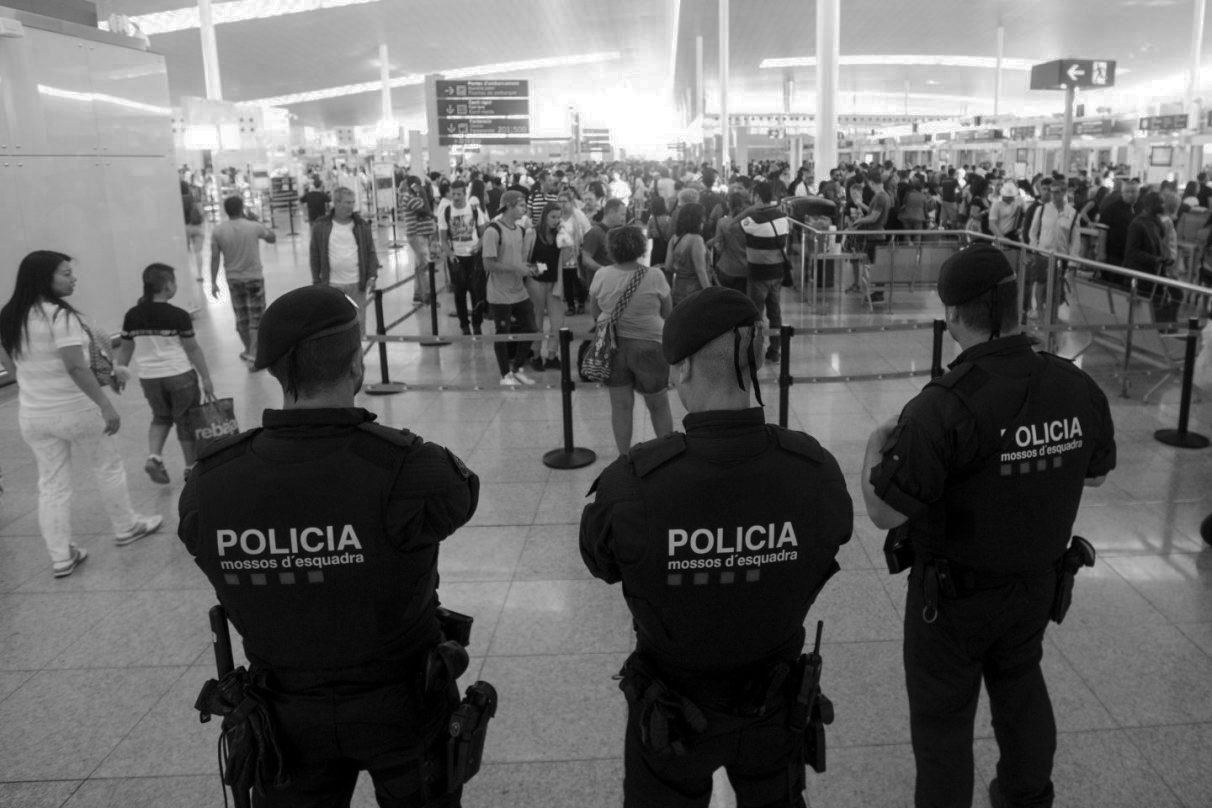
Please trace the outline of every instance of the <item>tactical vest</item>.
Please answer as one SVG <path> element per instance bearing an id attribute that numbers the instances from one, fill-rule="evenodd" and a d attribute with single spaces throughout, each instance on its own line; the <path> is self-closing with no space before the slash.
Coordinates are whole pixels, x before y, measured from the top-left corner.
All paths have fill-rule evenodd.
<path id="1" fill-rule="evenodd" d="M 435 606 L 437 545 L 406 553 L 393 547 L 384 531 L 392 488 L 412 447 L 421 441 L 415 435 L 362 423 L 339 450 L 290 463 L 266 461 L 254 449 L 256 430 L 236 437 L 200 462 L 197 470 L 198 534 L 196 562 L 208 576 L 232 621 L 243 637 L 247 656 L 256 666 L 278 670 L 338 672 L 355 681 L 389 681 L 405 670 L 420 653 L 439 642 Z"/>
<path id="2" fill-rule="evenodd" d="M 945 494 L 912 529 L 914 541 L 927 554 L 944 557 L 967 566 L 996 573 L 1036 572 L 1050 566 L 1067 547 L 1092 454 L 1103 437 L 1101 419 L 1082 373 L 1061 358 L 1035 353 L 1036 364 L 1028 380 L 989 374 L 976 363 L 967 362 L 929 384 L 944 388 L 957 397 L 977 424 L 980 449 L 973 463 L 949 473 Z"/>
<path id="3" fill-rule="evenodd" d="M 853 510 L 838 466 L 814 438 L 768 425 L 769 449 L 727 469 L 686 453 L 685 437 L 678 435 L 631 450 L 631 469 L 640 480 L 645 532 L 614 533 L 612 549 L 621 566 L 625 595 L 636 622 L 639 649 L 671 676 L 733 671 L 771 660 L 796 658 L 804 643 L 804 619 L 821 586 L 836 569 L 837 545 L 849 538 Z"/>

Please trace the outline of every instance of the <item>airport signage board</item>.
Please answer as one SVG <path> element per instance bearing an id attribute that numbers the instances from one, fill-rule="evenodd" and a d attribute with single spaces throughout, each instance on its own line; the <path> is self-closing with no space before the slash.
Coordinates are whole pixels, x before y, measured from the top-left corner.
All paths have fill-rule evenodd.
<path id="1" fill-rule="evenodd" d="M 435 83 L 438 101 L 463 98 L 524 98 L 529 96 L 529 80 L 506 80 L 492 79 L 490 80 L 439 80 Z"/>
<path id="2" fill-rule="evenodd" d="M 439 119 L 439 144 L 444 146 L 465 143 L 488 142 L 502 144 L 504 137 L 522 141 L 517 145 L 524 145 L 530 142 L 528 137 L 519 137 L 529 135 L 529 120 L 521 118 L 481 117 L 479 118 Z"/>
<path id="3" fill-rule="evenodd" d="M 949 132 L 942 133 L 934 133 L 934 141 L 949 141 L 953 139 L 953 134 Z"/>
<path id="4" fill-rule="evenodd" d="M 1037 132 L 1037 127 L 1033 125 L 1031 126 L 1019 126 L 1010 128 L 1010 138 L 1013 140 L 1026 140 L 1035 139 Z"/>
<path id="5" fill-rule="evenodd" d="M 1030 90 L 1055 90 L 1073 88 L 1104 88 L 1114 86 L 1116 61 L 1110 60 L 1069 59 L 1060 59 L 1032 66 Z"/>
<path id="6" fill-rule="evenodd" d="M 1140 118 L 1138 128 L 1143 131 L 1150 132 L 1170 132 L 1187 128 L 1190 117 L 1186 114 L 1171 114 L 1173 115 L 1152 116 Z"/>
<path id="7" fill-rule="evenodd" d="M 1099 119 L 1101 120 L 1075 122 L 1073 132 L 1076 135 L 1099 136 L 1104 136 L 1112 134 L 1114 126 L 1112 119 Z"/>
<path id="8" fill-rule="evenodd" d="M 1041 139 L 1046 140 L 1061 140 L 1064 134 L 1064 123 L 1055 123 L 1053 124 L 1045 124 L 1042 128 Z"/>
<path id="9" fill-rule="evenodd" d="M 446 100 L 438 98 L 438 115 L 443 118 L 464 117 L 494 117 L 529 114 L 529 99 L 465 98 Z"/>
<path id="10" fill-rule="evenodd" d="M 982 130 L 968 130 L 961 133 L 961 140 L 969 142 L 982 142 L 1002 139 L 1002 130 L 996 129 L 984 129 Z"/>

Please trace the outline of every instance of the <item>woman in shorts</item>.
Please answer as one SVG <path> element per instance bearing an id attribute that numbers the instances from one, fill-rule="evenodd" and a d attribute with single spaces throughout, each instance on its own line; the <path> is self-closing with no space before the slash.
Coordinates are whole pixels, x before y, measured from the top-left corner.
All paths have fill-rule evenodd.
<path id="1" fill-rule="evenodd" d="M 186 423 L 186 410 L 200 404 L 199 376 L 201 380 L 201 392 L 213 399 L 213 389 L 204 355 L 196 339 L 189 313 L 168 303 L 177 290 L 174 268 L 154 262 L 143 271 L 143 297 L 125 314 L 117 360 L 119 367 L 128 366 L 133 358 L 137 360 L 141 387 L 152 411 L 152 419 L 148 432 L 149 454 L 143 469 L 155 483 L 166 484 L 171 482 L 162 455 L 169 432 L 175 425 L 184 460 L 186 477 L 196 460 L 195 443 Z"/>
<path id="2" fill-rule="evenodd" d="M 634 225 L 624 225 L 611 230 L 607 237 L 607 246 L 614 263 L 596 271 L 589 292 L 589 310 L 596 323 L 608 320 L 636 273 L 643 273 L 616 321 L 617 350 L 607 384 L 610 393 L 612 429 L 619 454 L 625 454 L 632 447 L 634 399 L 636 391 L 643 396 L 657 437 L 673 433 L 673 422 L 667 392 L 670 369 L 662 354 L 661 341 L 664 320 L 672 310 L 671 292 L 663 273 L 640 264 L 648 245 L 643 229 Z"/>

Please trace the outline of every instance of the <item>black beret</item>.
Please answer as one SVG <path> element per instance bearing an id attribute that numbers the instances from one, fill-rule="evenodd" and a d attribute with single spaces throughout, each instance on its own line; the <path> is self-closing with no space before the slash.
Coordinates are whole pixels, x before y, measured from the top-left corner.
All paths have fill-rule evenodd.
<path id="1" fill-rule="evenodd" d="M 265 311 L 260 321 L 254 366 L 257 370 L 269 367 L 284 356 L 295 346 L 308 340 L 335 334 L 358 325 L 358 307 L 349 297 L 337 289 L 324 285 L 313 285 L 292 290 L 276 299 Z"/>
<path id="2" fill-rule="evenodd" d="M 968 302 L 1002 283 L 1015 280 L 1015 273 L 1003 251 L 990 244 L 978 243 L 956 253 L 944 261 L 940 269 L 937 290 L 944 305 L 955 306 Z"/>
<path id="3" fill-rule="evenodd" d="M 760 313 L 749 297 L 736 290 L 719 286 L 712 286 L 694 292 L 677 305 L 664 323 L 662 345 L 665 360 L 671 365 L 676 364 L 698 351 L 709 342 L 739 326 L 752 324 L 760 318 Z"/>

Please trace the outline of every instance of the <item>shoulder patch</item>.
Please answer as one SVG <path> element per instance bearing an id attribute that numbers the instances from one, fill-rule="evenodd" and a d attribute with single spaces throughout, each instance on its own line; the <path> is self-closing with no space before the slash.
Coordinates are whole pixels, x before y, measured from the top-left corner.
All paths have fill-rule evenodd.
<path id="1" fill-rule="evenodd" d="M 384 469 L 394 469 L 409 455 L 411 451 L 422 443 L 421 438 L 406 430 L 395 430 L 387 427 L 367 422 L 358 425 L 357 437 L 350 443 L 350 451 L 359 457 Z"/>
<path id="2" fill-rule="evenodd" d="M 802 432 L 788 429 L 773 425 L 767 425 L 767 431 L 775 440 L 784 451 L 801 456 L 817 464 L 821 463 L 824 459 L 824 451 L 817 440 Z"/>
<path id="3" fill-rule="evenodd" d="M 960 381 L 972 371 L 976 366 L 973 362 L 966 362 L 936 379 L 932 379 L 927 386 L 938 386 L 950 389 L 956 387 Z"/>
<path id="4" fill-rule="evenodd" d="M 628 459 L 637 477 L 645 477 L 669 461 L 685 452 L 686 447 L 684 434 L 676 433 L 646 442 L 635 447 L 628 453 Z"/>
<path id="5" fill-rule="evenodd" d="M 422 441 L 420 437 L 406 429 L 395 429 L 372 422 L 365 422 L 358 425 L 359 430 L 401 447 L 412 448 Z"/>

